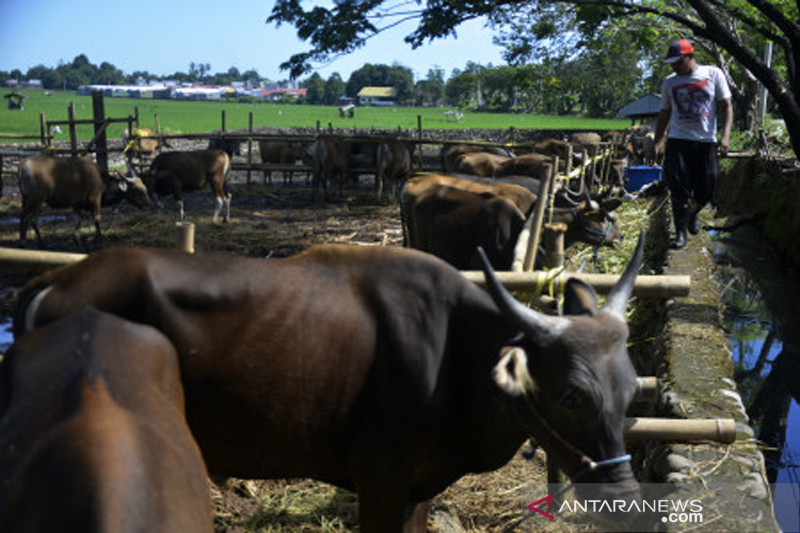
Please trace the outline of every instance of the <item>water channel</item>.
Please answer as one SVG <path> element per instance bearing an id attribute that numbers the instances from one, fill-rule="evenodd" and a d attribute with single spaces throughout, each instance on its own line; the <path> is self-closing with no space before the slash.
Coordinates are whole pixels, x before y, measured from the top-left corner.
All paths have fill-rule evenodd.
<path id="1" fill-rule="evenodd" d="M 757 439 L 762 442 L 768 478 L 772 485 L 776 519 L 784 531 L 800 531 L 800 274 L 782 263 L 759 227 L 745 225 L 727 233 L 717 234 L 715 256 L 718 267 L 716 275 L 725 305 L 724 319 L 733 359 L 736 381 Z"/>

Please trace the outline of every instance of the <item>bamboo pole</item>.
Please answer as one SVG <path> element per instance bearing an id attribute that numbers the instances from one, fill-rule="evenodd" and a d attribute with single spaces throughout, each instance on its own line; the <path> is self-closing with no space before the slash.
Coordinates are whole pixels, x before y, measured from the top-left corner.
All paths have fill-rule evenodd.
<path id="1" fill-rule="evenodd" d="M 634 417 L 624 419 L 624 433 L 626 440 L 651 440 L 680 442 L 697 441 L 711 441 L 729 444 L 735 442 L 737 430 L 735 420 L 722 418 L 712 419 L 672 419 Z"/>
<path id="2" fill-rule="evenodd" d="M 658 393 L 658 378 L 651 376 L 645 377 L 637 377 L 637 386 L 634 395 L 633 401 L 638 402 L 653 402 L 657 399 Z"/>
<path id="3" fill-rule="evenodd" d="M 575 278 L 585 282 L 590 285 L 600 294 L 607 294 L 612 289 L 619 279 L 619 275 L 563 272 L 550 279 L 550 275 L 545 272 L 520 272 L 500 271 L 495 273 L 502 284 L 510 291 L 529 291 L 534 289 L 541 283 L 553 282 L 555 291 L 561 291 L 569 278 Z M 691 283 L 691 277 L 687 275 L 638 275 L 635 281 L 633 292 L 635 296 L 647 298 L 668 298 L 688 296 L 690 291 Z M 484 275 L 482 271 L 460 271 L 466 278 L 480 286 L 485 287 Z"/>
<path id="4" fill-rule="evenodd" d="M 22 249 L 17 249 L 0 247 L 0 264 L 4 268 L 10 268 L 24 270 L 44 270 L 62 266 L 85 259 L 86 254 L 42 251 Z"/>
<path id="5" fill-rule="evenodd" d="M 545 208 L 547 203 L 547 199 L 555 171 L 552 165 L 544 165 L 546 174 L 543 181 L 541 190 L 534 209 L 534 218 L 528 240 L 528 244 L 525 257 L 523 264 L 523 271 L 529 271 L 533 269 L 540 239 L 542 225 L 544 220 Z"/>
<path id="6" fill-rule="evenodd" d="M 515 291 L 533 290 L 539 283 L 552 281 L 555 290 L 561 290 L 565 282 L 571 277 L 579 279 L 590 285 L 600 294 L 608 294 L 620 277 L 610 274 L 595 274 L 563 272 L 549 280 L 549 274 L 544 272 L 512 272 L 502 271 L 495 274 L 508 290 Z M 85 258 L 86 254 L 41 251 L 0 247 L 0 267 L 26 270 L 42 270 L 72 263 Z M 689 275 L 671 275 L 667 276 L 639 275 L 635 281 L 633 292 L 635 296 L 650 298 L 669 298 L 689 295 L 691 279 Z M 460 271 L 467 279 L 481 286 L 485 286 L 484 274 L 480 271 Z"/>

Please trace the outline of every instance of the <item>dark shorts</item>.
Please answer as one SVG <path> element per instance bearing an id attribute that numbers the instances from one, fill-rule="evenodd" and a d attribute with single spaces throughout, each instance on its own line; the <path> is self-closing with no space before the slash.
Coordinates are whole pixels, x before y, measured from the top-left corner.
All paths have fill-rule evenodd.
<path id="1" fill-rule="evenodd" d="M 673 201 L 685 202 L 692 198 L 701 206 L 711 201 L 719 174 L 719 168 L 716 143 L 701 142 L 678 139 L 668 139 L 666 144 L 663 177 L 671 192 Z"/>

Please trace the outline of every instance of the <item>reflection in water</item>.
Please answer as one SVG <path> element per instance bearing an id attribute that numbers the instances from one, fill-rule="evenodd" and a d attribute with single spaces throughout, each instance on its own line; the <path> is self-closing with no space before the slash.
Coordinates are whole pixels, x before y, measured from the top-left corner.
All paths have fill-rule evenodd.
<path id="1" fill-rule="evenodd" d="M 763 450 L 769 483 L 796 484 L 800 481 L 800 340 L 800 276 L 782 264 L 759 229 L 753 226 L 744 226 L 720 238 L 723 244 L 717 252 L 718 262 L 732 261 L 740 268 L 726 267 L 718 269 L 717 273 L 726 307 L 725 319 L 735 367 L 735 378 L 757 437 L 765 445 Z M 797 493 L 787 501 L 775 494 L 776 518 L 785 525 L 791 516 L 796 524 L 799 504 Z"/>

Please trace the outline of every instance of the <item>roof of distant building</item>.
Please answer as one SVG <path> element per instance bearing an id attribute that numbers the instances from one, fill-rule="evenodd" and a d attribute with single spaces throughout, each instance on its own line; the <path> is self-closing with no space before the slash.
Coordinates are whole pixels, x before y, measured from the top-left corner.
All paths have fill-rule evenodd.
<path id="1" fill-rule="evenodd" d="M 362 97 L 391 98 L 397 96 L 397 90 L 392 87 L 371 87 L 363 87 L 358 93 L 357 97 Z"/>

